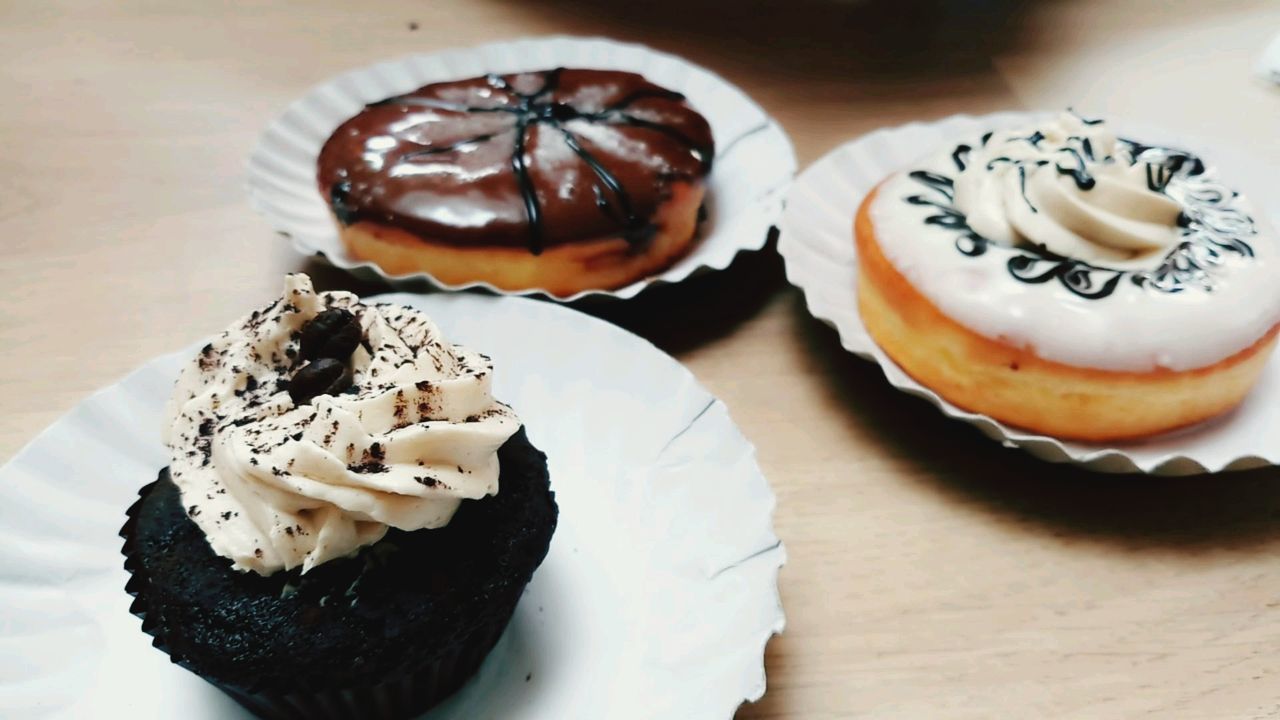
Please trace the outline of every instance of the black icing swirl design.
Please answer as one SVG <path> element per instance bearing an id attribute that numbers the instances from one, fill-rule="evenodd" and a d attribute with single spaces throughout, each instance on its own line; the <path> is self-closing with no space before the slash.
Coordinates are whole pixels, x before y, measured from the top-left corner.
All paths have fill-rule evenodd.
<path id="1" fill-rule="evenodd" d="M 1238 194 L 1207 176 L 1204 163 L 1195 155 L 1173 148 L 1152 146 L 1121 138 L 1118 142 L 1119 155 L 1113 160 L 1146 167 L 1148 189 L 1167 195 L 1183 208 L 1178 220 L 1181 241 L 1150 270 L 1129 270 L 1098 265 L 1050 251 L 1044 245 L 1030 244 L 1011 247 L 996 243 L 973 230 L 955 203 L 954 179 L 938 172 L 911 171 L 908 177 L 925 187 L 926 192 L 905 197 L 907 204 L 931 206 L 936 211 L 923 221 L 955 232 L 955 249 L 970 258 L 985 255 L 992 247 L 1011 256 L 1005 261 L 1010 276 L 1023 283 L 1040 284 L 1056 281 L 1073 294 L 1088 300 L 1106 299 L 1118 290 L 1126 276 L 1133 286 L 1173 294 L 1192 289 L 1211 292 L 1214 286 L 1214 271 L 1228 256 L 1253 257 L 1253 247 L 1245 240 L 1258 233 L 1252 218 L 1233 205 Z M 1092 145 L 1087 137 L 1070 137 L 1060 151 L 1064 158 L 1054 165 L 1059 174 L 1070 175 L 1080 190 L 1089 192 L 1096 184 L 1086 163 L 1096 161 Z M 1033 212 L 1038 212 L 1025 193 L 1026 168 L 1023 161 L 1002 157 L 990 161 L 988 168 L 1003 161 L 1017 166 L 1024 188 L 1023 197 Z M 966 169 L 971 146 L 960 144 L 950 155 L 958 173 Z M 1020 139 L 1037 146 L 1045 136 L 1035 133 Z M 984 146 L 991 136 L 990 132 L 982 138 Z M 1036 166 L 1046 165 L 1048 161 L 1038 160 Z"/>

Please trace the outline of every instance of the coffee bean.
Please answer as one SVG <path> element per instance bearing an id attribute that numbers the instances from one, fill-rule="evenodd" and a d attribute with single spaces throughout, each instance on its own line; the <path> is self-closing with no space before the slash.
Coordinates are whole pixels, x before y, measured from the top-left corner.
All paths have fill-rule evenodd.
<path id="1" fill-rule="evenodd" d="M 362 330 L 358 319 L 348 310 L 337 308 L 331 308 L 320 313 L 302 328 L 300 342 L 300 355 L 303 360 L 316 360 L 322 358 L 330 358 L 341 361 L 347 361 L 362 339 Z"/>
<path id="2" fill-rule="evenodd" d="M 344 363 L 331 358 L 321 358 L 304 366 L 295 373 L 288 386 L 288 391 L 295 405 L 306 405 L 315 397 L 321 395 L 335 395 L 343 391 L 351 381 L 350 371 Z"/>

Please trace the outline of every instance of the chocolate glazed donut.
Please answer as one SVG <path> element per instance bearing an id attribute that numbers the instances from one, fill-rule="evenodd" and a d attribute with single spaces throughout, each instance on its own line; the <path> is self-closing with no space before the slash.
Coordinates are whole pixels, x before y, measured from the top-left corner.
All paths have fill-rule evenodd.
<path id="1" fill-rule="evenodd" d="M 715 148 L 708 123 L 676 92 L 659 87 L 636 73 L 560 68 L 544 71 L 437 83 L 372 104 L 338 128 L 322 148 L 318 162 L 318 184 L 343 230 L 363 223 L 403 231 L 428 244 L 456 248 L 518 248 L 534 257 L 562 245 L 621 238 L 631 255 L 644 254 L 663 229 L 662 210 L 683 185 L 699 190 L 688 225 L 692 229 L 701 201 L 701 183 L 710 170 Z"/>

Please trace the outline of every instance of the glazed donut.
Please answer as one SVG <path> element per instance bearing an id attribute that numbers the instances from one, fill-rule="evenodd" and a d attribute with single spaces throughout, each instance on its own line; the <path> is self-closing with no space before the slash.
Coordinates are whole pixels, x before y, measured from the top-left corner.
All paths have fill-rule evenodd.
<path id="1" fill-rule="evenodd" d="M 1103 122 L 1069 114 L 1028 127 L 994 132 L 947 147 L 908 170 L 890 176 L 862 201 L 855 219 L 859 312 L 872 339 L 908 374 L 956 406 L 1026 429 L 1064 439 L 1099 442 L 1141 438 L 1202 422 L 1237 407 L 1255 383 L 1275 345 L 1280 309 L 1276 238 L 1243 196 L 1223 186 L 1199 158 L 1184 151 L 1117 138 Z"/>
<path id="2" fill-rule="evenodd" d="M 318 155 L 317 178 L 349 253 L 395 274 L 422 271 L 450 285 L 484 281 L 504 290 L 542 289 L 560 297 L 586 290 L 615 288 L 663 270 L 687 253 L 695 239 L 714 148 L 710 126 L 681 96 L 631 72 L 559 69 L 437 83 L 369 105 L 334 131 Z"/>

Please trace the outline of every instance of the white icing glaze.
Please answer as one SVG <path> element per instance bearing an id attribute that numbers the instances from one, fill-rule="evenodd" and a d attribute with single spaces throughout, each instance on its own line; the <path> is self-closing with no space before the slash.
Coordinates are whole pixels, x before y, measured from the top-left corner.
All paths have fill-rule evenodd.
<path id="1" fill-rule="evenodd" d="M 999 161 L 988 174 L 984 169 L 994 158 L 978 137 L 962 141 L 976 150 L 959 154 L 969 172 L 962 174 L 955 156 L 959 143 L 953 144 L 882 183 L 870 211 L 882 251 L 893 266 L 946 315 L 982 336 L 1033 351 L 1041 357 L 1070 365 L 1115 371 L 1188 370 L 1214 364 L 1252 345 L 1280 321 L 1280 283 L 1274 279 L 1280 260 L 1276 236 L 1244 198 L 1221 188 L 1211 171 L 1200 173 L 1194 162 L 1163 150 L 1118 143 L 1112 160 L 1102 151 L 1086 168 L 1099 182 L 1090 190 L 1080 191 L 1070 176 L 1059 173 L 1054 163 L 1031 168 L 1025 199 L 1015 171 Z M 995 142 L 1041 130 L 1047 141 L 1028 158 L 1054 160 L 1050 137 L 1060 144 L 1081 128 L 1100 143 L 1108 142 L 1105 128 L 1093 122 L 1065 131 L 1062 120 L 990 137 Z M 1161 192 L 1150 192 L 1146 183 L 1148 163 L 1180 169 L 1160 177 Z M 1042 217 L 1013 217 L 1006 211 L 1020 202 L 1024 208 L 1039 203 Z M 1169 202 L 1174 202 L 1193 222 L 1170 228 Z M 911 171 L 930 173 L 956 186 L 931 184 Z M 1059 156 L 1062 165 L 1075 168 L 1070 157 Z M 1164 262 L 1173 253 L 1180 259 L 1176 265 Z"/>
<path id="2" fill-rule="evenodd" d="M 495 451 L 520 427 L 514 413 L 491 396 L 492 367 L 487 357 L 444 341 L 435 325 L 422 313 L 409 307 L 362 303 L 350 292 L 316 293 L 305 274 L 288 275 L 283 298 L 241 319 L 209 344 L 183 370 L 168 406 L 165 440 L 170 450 L 170 472 L 191 518 L 201 528 L 215 553 L 232 560 L 233 568 L 267 574 L 299 566 L 306 571 L 326 561 L 351 554 L 383 537 L 389 527 L 414 530 L 446 526 L 463 500 L 481 498 L 498 492 L 499 462 Z M 326 308 L 347 309 L 359 319 L 364 342 L 349 358 L 354 385 L 349 392 L 320 395 L 297 406 L 284 387 L 302 364 L 295 364 L 301 328 Z"/>

